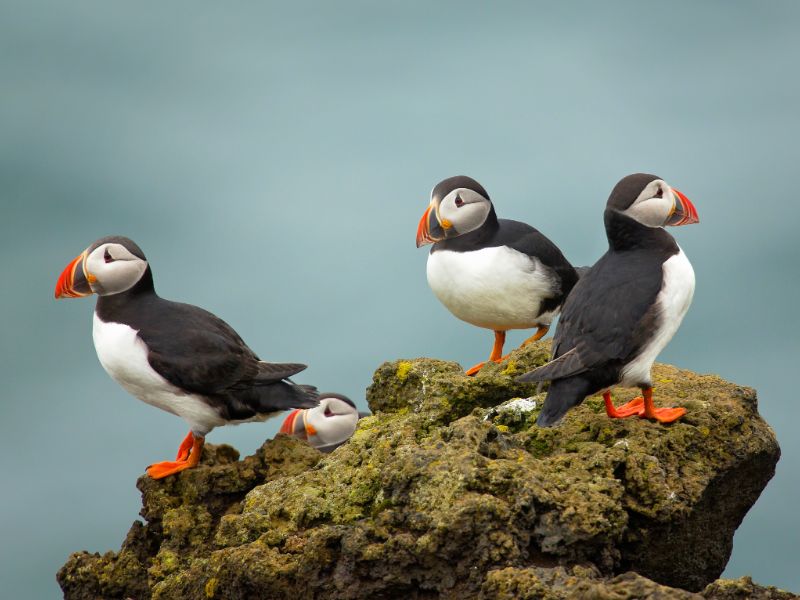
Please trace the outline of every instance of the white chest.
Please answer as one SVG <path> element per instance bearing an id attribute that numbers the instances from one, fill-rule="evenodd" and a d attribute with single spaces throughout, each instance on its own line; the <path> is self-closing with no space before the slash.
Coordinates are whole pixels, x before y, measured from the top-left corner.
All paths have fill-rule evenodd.
<path id="1" fill-rule="evenodd" d="M 497 330 L 520 329 L 530 328 L 540 324 L 549 325 L 554 313 L 538 315 L 542 299 L 552 296 L 557 285 L 552 274 L 538 260 L 506 247 L 493 247 L 469 252 L 437 251 L 429 255 L 427 266 L 427 279 L 435 295 L 456 317 L 477 326 Z"/>
<path id="2" fill-rule="evenodd" d="M 631 386 L 650 382 L 650 370 L 658 355 L 669 342 L 677 331 L 691 303 L 695 287 L 695 276 L 691 263 L 680 249 L 678 253 L 664 262 L 662 267 L 663 279 L 662 287 L 655 301 L 655 306 L 660 316 L 659 326 L 638 357 L 624 368 L 622 375 L 622 385 Z"/>
<path id="3" fill-rule="evenodd" d="M 144 343 L 137 335 L 137 331 L 124 324 L 102 321 L 95 313 L 93 323 L 93 340 L 100 363 L 109 375 L 127 391 L 142 401 L 184 418 L 196 433 L 204 433 L 216 426 L 224 423 L 218 412 L 195 395 L 184 392 L 167 381 L 152 368 L 147 359 L 148 352 Z"/>

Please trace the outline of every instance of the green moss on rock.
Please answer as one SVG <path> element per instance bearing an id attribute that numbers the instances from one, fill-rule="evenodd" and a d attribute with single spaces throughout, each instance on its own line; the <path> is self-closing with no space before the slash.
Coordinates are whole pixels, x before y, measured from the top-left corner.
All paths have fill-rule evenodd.
<path id="1" fill-rule="evenodd" d="M 366 396 L 375 415 L 362 420 L 351 441 L 324 457 L 303 443 L 281 436 L 266 443 L 255 455 L 238 462 L 230 447 L 212 447 L 201 466 L 160 482 L 140 478 L 146 524 L 136 523 L 119 554 L 74 554 L 58 574 L 66 598 L 251 598 L 693 598 L 719 575 L 727 562 L 735 529 L 774 472 L 779 450 L 773 433 L 757 413 L 755 392 L 710 376 L 659 365 L 654 370 L 657 403 L 688 407 L 686 418 L 669 426 L 638 419 L 614 420 L 606 418 L 601 400 L 594 397 L 570 412 L 559 426 L 544 430 L 534 425 L 544 398 L 533 386 L 516 383 L 513 377 L 546 361 L 550 351 L 544 342 L 514 352 L 506 363 L 489 365 L 469 379 L 456 363 L 430 359 L 399 360 L 379 366 Z M 631 390 L 620 390 L 617 404 L 633 398 Z"/>

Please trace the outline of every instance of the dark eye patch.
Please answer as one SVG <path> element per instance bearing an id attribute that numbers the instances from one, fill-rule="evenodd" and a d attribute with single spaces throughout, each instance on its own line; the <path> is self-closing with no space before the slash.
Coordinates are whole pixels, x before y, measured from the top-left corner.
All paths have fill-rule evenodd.
<path id="1" fill-rule="evenodd" d="M 464 205 L 464 201 L 461 199 L 459 195 L 457 195 L 455 199 L 455 205 L 459 208 Z"/>
<path id="2" fill-rule="evenodd" d="M 663 196 L 663 190 L 660 186 L 658 189 L 658 190 L 654 196 L 656 198 L 662 198 Z"/>
<path id="3" fill-rule="evenodd" d="M 115 260 L 114 259 L 111 255 L 107 247 L 104 252 L 104 261 L 107 263 L 113 262 Z"/>

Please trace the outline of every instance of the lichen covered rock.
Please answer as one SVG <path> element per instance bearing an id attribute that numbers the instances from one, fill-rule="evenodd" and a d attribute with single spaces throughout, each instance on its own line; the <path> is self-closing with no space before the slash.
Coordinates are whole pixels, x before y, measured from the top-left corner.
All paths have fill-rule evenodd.
<path id="1" fill-rule="evenodd" d="M 306 444 L 288 436 L 281 436 L 263 445 L 255 454 L 239 462 L 239 453 L 230 446 L 206 444 L 200 467 L 186 471 L 180 476 L 157 481 L 145 476 L 139 478 L 136 485 L 142 493 L 143 507 L 140 513 L 147 521 L 146 525 L 139 521 L 134 522 L 119 553 L 108 552 L 103 555 L 85 552 L 74 553 L 58 573 L 57 578 L 66 598 L 92 600 L 100 598 L 150 598 L 154 584 L 181 571 L 213 549 L 212 538 L 222 515 L 241 510 L 241 503 L 247 492 L 266 481 L 295 474 L 312 467 L 322 456 Z"/>
<path id="2" fill-rule="evenodd" d="M 733 598 L 729 582 L 713 583 L 729 558 L 734 530 L 773 474 L 779 451 L 773 432 L 758 414 L 754 390 L 660 364 L 654 371 L 656 402 L 687 407 L 688 415 L 669 426 L 638 419 L 608 420 L 601 399 L 589 398 L 555 428 L 543 429 L 534 425 L 544 397 L 534 386 L 516 383 L 514 377 L 548 360 L 548 344 L 538 343 L 514 352 L 506 363 L 486 366 L 475 378 L 466 377 L 457 363 L 428 359 L 388 361 L 378 369 L 366 396 L 375 415 L 361 420 L 352 440 L 325 457 L 298 441 L 281 436 L 266 443 L 256 455 L 237 462 L 228 447 L 219 447 L 197 468 L 160 482 L 140 478 L 146 524 L 136 522 L 119 554 L 74 554 L 58 574 L 66 598 L 479 598 Z M 626 402 L 634 393 L 622 389 L 615 401 Z"/>

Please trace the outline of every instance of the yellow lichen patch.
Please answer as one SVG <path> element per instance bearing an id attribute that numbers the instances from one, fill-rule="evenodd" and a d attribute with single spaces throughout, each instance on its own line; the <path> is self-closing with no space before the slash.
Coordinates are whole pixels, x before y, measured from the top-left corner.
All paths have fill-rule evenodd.
<path id="1" fill-rule="evenodd" d="M 215 594 L 215 590 L 217 583 L 217 578 L 210 578 L 205 585 L 205 594 L 207 598 L 213 598 Z"/>
<path id="2" fill-rule="evenodd" d="M 516 373 L 517 369 L 517 365 L 516 361 L 513 360 L 509 360 L 506 367 L 502 372 L 503 375 L 512 375 Z"/>
<path id="3" fill-rule="evenodd" d="M 399 361 L 397 367 L 396 376 L 400 381 L 404 381 L 407 377 L 412 367 L 412 363 L 408 361 Z"/>

